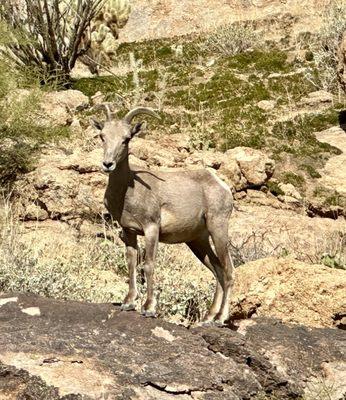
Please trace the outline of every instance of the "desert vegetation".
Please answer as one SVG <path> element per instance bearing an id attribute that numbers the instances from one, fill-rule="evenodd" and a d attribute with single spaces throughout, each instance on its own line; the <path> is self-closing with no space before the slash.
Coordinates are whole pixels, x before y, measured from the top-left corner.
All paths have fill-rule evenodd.
<path id="1" fill-rule="evenodd" d="M 33 155 L 45 143 L 69 136 L 69 129 L 65 126 L 50 126 L 40 120 L 41 103 L 44 102 L 44 93 L 70 86 L 70 74 L 78 59 L 84 62 L 93 72 L 97 72 L 100 64 L 105 65 L 110 62 L 117 46 L 118 30 L 125 25 L 130 11 L 129 3 L 125 0 L 99 1 L 90 0 L 61 2 L 57 0 L 52 2 L 42 1 L 27 1 L 0 2 L 0 93 L 1 103 L 0 131 L 1 145 L 0 182 L 4 187 L 14 181 L 18 173 L 28 172 L 32 166 Z M 22 91 L 29 89 L 29 93 Z"/>
<path id="2" fill-rule="evenodd" d="M 189 138 L 186 147 L 191 154 L 225 154 L 228 150 L 241 146 L 259 150 L 268 155 L 276 162 L 275 172 L 265 183 L 235 190 L 235 196 L 246 196 L 247 189 L 269 196 L 276 206 L 286 207 L 284 185 L 292 185 L 300 194 L 298 214 L 336 217 L 345 215 L 345 196 L 336 189 L 331 189 L 320 182 L 326 162 L 342 153 L 338 147 L 317 140 L 315 133 L 342 124 L 345 96 L 339 82 L 337 53 L 345 26 L 345 10 L 343 2 L 336 1 L 322 16 L 321 30 L 299 35 L 293 39 L 287 32 L 279 41 L 266 37 L 266 27 L 261 27 L 259 22 L 224 25 L 212 31 L 171 38 L 160 38 L 133 43 L 117 42 L 119 31 L 126 23 L 130 10 L 127 2 L 69 2 L 61 9 L 61 2 L 29 2 L 29 11 L 23 25 L 15 8 L 9 9 L 9 2 L 1 2 L 0 113 L 0 183 L 6 200 L 2 208 L 0 255 L 0 291 L 28 291 L 54 297 L 102 302 L 121 302 L 126 286 L 126 269 L 123 250 L 114 227 L 109 227 L 100 215 L 85 216 L 85 220 L 93 221 L 94 229 L 86 235 L 77 230 L 73 241 L 41 245 L 40 220 L 33 217 L 29 221 L 18 213 L 15 205 L 25 197 L 17 182 L 38 165 L 42 152 L 59 147 L 67 155 L 79 148 L 86 153 L 94 151 L 99 145 L 93 134 L 86 138 L 91 115 L 102 117 L 103 111 L 95 99 L 99 96 L 111 109 L 114 116 L 123 117 L 131 106 L 143 104 L 157 109 L 162 120 L 149 122 L 148 136 L 154 140 L 183 133 Z M 174 321 L 186 324 L 199 320 L 207 308 L 213 288 L 210 275 L 182 247 L 174 248 L 164 246 L 160 249 L 157 269 L 159 315 Z M 294 256 L 313 263 L 340 269 L 345 268 L 345 233 L 339 226 L 336 232 L 327 232 L 325 243 L 316 245 L 312 255 L 298 254 L 299 242 L 295 241 L 294 246 L 278 245 L 266 233 L 253 231 L 229 245 L 238 266 L 267 256 L 284 257 Z M 82 92 L 91 102 L 70 113 L 73 117 L 60 125 L 42 123 L 42 107 L 46 94 L 65 93 L 72 89 Z M 44 36 L 42 31 L 32 29 L 32 21 L 38 12 L 42 17 L 41 30 L 48 19 L 57 24 L 53 36 Z M 51 220 L 73 228 L 75 221 L 60 214 L 51 213 Z M 137 281 L 143 295 L 145 284 L 140 274 Z M 39 198 L 34 200 L 37 207 L 43 201 Z M 75 15 L 85 16 L 83 24 Z M 97 233 L 106 231 L 106 235 L 95 237 Z M 212 167 L 218 172 L 218 164 L 214 162 Z M 78 162 L 69 169 L 80 168 Z M 72 129 L 76 119 L 78 130 Z M 94 74 L 83 67 L 83 62 Z M 51 54 L 54 46 L 59 50 Z"/>
<path id="3" fill-rule="evenodd" d="M 0 0 L 0 307 L 2 347 L 0 351 L 0 392 L 31 398 L 54 398 L 122 395 L 126 397 L 215 399 L 228 397 L 264 399 L 338 400 L 345 396 L 340 329 L 345 329 L 346 245 L 346 143 L 345 139 L 346 119 L 346 8 L 343 0 L 275 2 L 205 2 L 121 0 Z M 231 188 L 235 205 L 229 224 L 228 249 L 236 269 L 230 301 L 230 319 L 223 330 L 215 326 L 196 328 L 210 308 L 216 284 L 212 273 L 200 263 L 186 245 L 159 245 L 154 274 L 157 319 L 145 318 L 134 312 L 123 312 L 120 307 L 128 291 L 128 269 L 120 226 L 104 208 L 103 198 L 108 178 L 101 170 L 102 144 L 94 120 L 123 119 L 132 108 L 154 109 L 161 119 L 134 117 L 134 125 L 144 128 L 129 144 L 129 161 L 159 177 L 158 170 L 207 168 Z M 136 311 L 140 311 L 146 302 L 145 241 L 139 237 Z M 138 208 L 131 211 L 138 217 Z"/>

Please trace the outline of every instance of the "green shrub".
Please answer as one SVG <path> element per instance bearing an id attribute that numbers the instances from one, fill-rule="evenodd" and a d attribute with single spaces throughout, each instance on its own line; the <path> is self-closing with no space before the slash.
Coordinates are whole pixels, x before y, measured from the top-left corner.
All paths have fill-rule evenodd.
<path id="1" fill-rule="evenodd" d="M 291 184 L 296 187 L 300 188 L 304 185 L 305 181 L 304 177 L 302 175 L 296 174 L 292 172 L 287 172 L 283 174 L 281 180 L 282 178 L 283 183 L 290 184 Z"/>
<path id="2" fill-rule="evenodd" d="M 276 196 L 283 195 L 285 194 L 281 188 L 279 186 L 277 182 L 269 181 L 267 182 L 267 186 L 270 192 Z"/>
<path id="3" fill-rule="evenodd" d="M 258 47 L 258 35 L 256 35 L 254 28 L 251 24 L 234 23 L 232 24 L 219 27 L 213 32 L 207 35 L 205 39 L 201 42 L 200 47 L 203 52 L 221 55 L 224 56 L 230 56 L 241 53 L 250 49 Z"/>
<path id="4" fill-rule="evenodd" d="M 315 132 L 321 131 L 334 125 L 338 124 L 338 111 L 332 108 L 331 108 L 319 113 L 306 114 L 302 116 L 298 116 L 291 120 L 285 121 L 280 121 L 275 123 L 272 129 L 272 135 L 277 139 L 279 144 L 276 148 L 276 151 L 284 151 L 301 156 L 318 157 L 320 153 L 340 154 L 340 150 L 326 143 L 319 142 L 316 138 Z"/>
<path id="5" fill-rule="evenodd" d="M 306 171 L 309 175 L 312 178 L 316 179 L 321 178 L 321 174 L 310 164 L 302 164 L 300 167 Z"/>
<path id="6" fill-rule="evenodd" d="M 38 115 L 42 98 L 42 92 L 30 73 L 30 69 L 17 69 L 12 65 L 0 58 L 0 186 L 10 185 L 19 173 L 28 172 L 32 166 L 36 153 L 40 146 L 48 141 L 54 140 L 68 135 L 69 131 L 67 127 L 50 127 L 41 125 L 38 120 Z M 26 95 L 15 94 L 19 87 L 23 87 L 30 88 L 30 93 Z"/>

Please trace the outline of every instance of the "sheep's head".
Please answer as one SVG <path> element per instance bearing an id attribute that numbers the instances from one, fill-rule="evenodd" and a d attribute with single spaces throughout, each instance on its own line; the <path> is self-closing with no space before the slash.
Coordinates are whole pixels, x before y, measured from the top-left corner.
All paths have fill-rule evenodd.
<path id="1" fill-rule="evenodd" d="M 115 170 L 117 166 L 128 156 L 128 148 L 130 140 L 145 127 L 145 122 L 140 122 L 133 125 L 131 124 L 134 117 L 140 114 L 147 114 L 159 118 L 157 114 L 152 109 L 140 107 L 131 111 L 121 120 L 112 120 L 109 110 L 107 108 L 108 120 L 102 123 L 95 120 L 92 121 L 96 129 L 99 130 L 99 135 L 103 143 L 104 155 L 102 165 L 103 171 L 109 173 Z"/>

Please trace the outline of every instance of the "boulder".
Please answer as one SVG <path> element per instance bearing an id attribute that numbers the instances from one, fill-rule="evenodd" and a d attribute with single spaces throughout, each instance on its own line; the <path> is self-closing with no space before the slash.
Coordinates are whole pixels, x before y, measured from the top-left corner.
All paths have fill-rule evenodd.
<path id="1" fill-rule="evenodd" d="M 215 170 L 219 170 L 221 165 L 225 161 L 224 154 L 220 152 L 212 150 L 207 150 L 209 151 L 196 151 L 194 152 L 186 159 L 185 164 L 189 166 L 191 166 L 195 165 L 204 168 L 202 167 L 207 167 L 211 168 Z"/>
<path id="2" fill-rule="evenodd" d="M 274 171 L 275 165 L 274 161 L 261 151 L 246 147 L 238 147 L 230 150 L 225 153 L 213 150 L 203 151 L 196 151 L 190 155 L 185 161 L 185 165 L 200 165 L 203 167 L 213 168 L 221 178 L 225 180 L 230 187 L 234 187 L 237 192 L 252 186 L 259 186 L 265 183 L 272 175 Z"/>
<path id="3" fill-rule="evenodd" d="M 145 161 L 149 165 L 155 167 L 163 167 L 168 168 L 180 166 L 183 166 L 183 163 L 186 157 L 185 152 L 181 152 L 171 144 L 171 148 L 167 143 L 162 144 L 158 141 L 151 139 L 136 138 L 135 140 L 131 142 L 130 149 L 130 153 L 139 159 Z"/>
<path id="4" fill-rule="evenodd" d="M 333 127 L 320 132 L 316 133 L 316 137 L 320 142 L 327 143 L 341 150 L 340 154 L 332 157 L 328 159 L 323 169 L 320 171 L 322 176 L 318 181 L 320 185 L 329 188 L 331 195 L 336 191 L 346 199 L 346 167 L 345 169 L 346 161 L 346 135 L 344 130 L 339 127 Z"/>
<path id="5" fill-rule="evenodd" d="M 283 191 L 284 195 L 284 197 L 287 196 L 291 197 L 294 199 L 299 201 L 302 200 L 302 197 L 296 188 L 291 184 L 290 183 L 286 184 L 285 184 L 281 182 L 281 183 L 278 184 L 278 187 Z"/>
<path id="6" fill-rule="evenodd" d="M 101 173 L 99 165 L 102 155 L 102 149 L 97 149 L 88 153 L 81 153 L 78 149 L 70 155 L 63 150 L 53 149 L 46 149 L 41 156 L 36 169 L 25 175 L 15 183 L 15 192 L 18 194 L 16 204 L 19 215 L 22 220 L 33 220 L 36 215 L 39 220 L 49 219 L 56 220 L 71 220 L 82 217 L 96 218 L 103 210 L 103 197 L 107 176 Z"/>
<path id="7" fill-rule="evenodd" d="M 42 108 L 45 116 L 41 120 L 43 125 L 48 125 L 52 124 L 57 126 L 62 125 L 69 125 L 72 121 L 71 115 L 72 116 L 74 112 L 79 111 L 83 109 L 88 107 L 89 103 L 89 98 L 79 91 L 70 89 L 65 91 L 51 92 L 46 93 L 41 103 Z"/>
<path id="8" fill-rule="evenodd" d="M 248 263 L 236 269 L 236 276 L 231 305 L 232 314 L 234 318 L 262 317 L 267 316 L 278 318 L 283 321 L 318 327 L 328 327 L 335 326 L 335 314 L 345 314 L 345 309 L 346 271 L 319 265 L 312 265 L 289 258 L 285 259 L 267 258 Z"/>
<path id="9" fill-rule="evenodd" d="M 104 103 L 106 99 L 106 97 L 101 91 L 97 91 L 92 97 L 91 95 L 91 102 L 93 106 L 98 105 L 100 105 Z"/>
<path id="10" fill-rule="evenodd" d="M 225 154 L 229 159 L 235 160 L 238 164 L 240 168 L 242 174 L 246 179 L 248 185 L 253 185 L 257 186 L 262 185 L 271 177 L 274 171 L 275 167 L 275 162 L 271 159 L 262 151 L 246 147 L 237 147 L 227 151 Z"/>
<path id="11" fill-rule="evenodd" d="M 247 188 L 247 180 L 244 175 L 243 175 L 239 164 L 236 160 L 229 157 L 224 157 L 220 169 L 220 173 L 224 175 L 229 185 L 234 187 L 237 191 L 241 191 L 243 189 Z"/>
<path id="12" fill-rule="evenodd" d="M 246 201 L 252 204 L 267 206 L 269 206 L 275 208 L 282 208 L 282 203 L 273 195 L 270 192 L 266 193 L 261 190 L 259 190 L 247 189 L 246 194 L 247 194 Z"/>
<path id="13" fill-rule="evenodd" d="M 275 320 L 262 318 L 238 323 L 233 329 L 210 327 L 188 329 L 156 319 L 144 318 L 136 312 L 121 312 L 119 307 L 111 304 L 98 304 L 60 301 L 27 294 L 10 293 L 0 296 L 0 391 L 6 398 L 59 399 L 91 399 L 108 398 L 115 399 L 166 400 L 170 399 L 227 400 L 248 399 L 267 395 L 272 398 L 297 399 L 313 390 L 332 385 L 335 390 L 329 399 L 338 400 L 345 394 L 344 363 L 343 349 L 345 338 L 342 331 L 335 329 L 308 329 L 302 326 L 287 325 Z"/>

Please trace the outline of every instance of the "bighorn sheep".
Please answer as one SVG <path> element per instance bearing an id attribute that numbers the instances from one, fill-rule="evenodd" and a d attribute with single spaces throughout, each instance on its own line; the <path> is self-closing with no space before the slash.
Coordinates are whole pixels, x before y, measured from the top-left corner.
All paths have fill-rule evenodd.
<path id="1" fill-rule="evenodd" d="M 228 224 L 233 205 L 231 190 L 215 174 L 203 169 L 195 170 L 154 171 L 129 167 L 129 141 L 143 129 L 144 122 L 131 125 L 134 117 L 140 114 L 146 114 L 157 117 L 153 110 L 139 107 L 131 111 L 121 120 L 112 120 L 109 112 L 107 121 L 103 123 L 94 121 L 94 125 L 98 129 L 103 142 L 104 154 L 102 168 L 110 176 L 105 194 L 104 203 L 114 220 L 118 221 L 123 230 L 123 240 L 126 246 L 126 255 L 129 272 L 129 291 L 123 302 L 122 310 L 134 310 L 137 296 L 136 279 L 137 255 L 137 234 L 145 237 L 145 258 L 143 266 L 147 284 L 147 298 L 141 313 L 146 316 L 155 316 L 156 301 L 154 294 L 154 264 L 159 242 L 170 243 L 186 243 L 199 260 L 211 270 L 217 281 L 216 290 L 211 308 L 203 320 L 224 323 L 228 316 L 233 270 L 233 265 L 228 249 Z M 215 253 L 211 247 L 210 237 L 214 243 Z"/>

